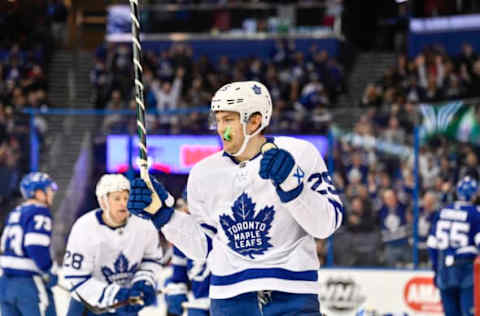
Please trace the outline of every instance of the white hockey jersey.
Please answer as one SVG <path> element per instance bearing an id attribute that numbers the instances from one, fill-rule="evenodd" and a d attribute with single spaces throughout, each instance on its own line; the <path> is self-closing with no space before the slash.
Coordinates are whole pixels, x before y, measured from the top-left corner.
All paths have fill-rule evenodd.
<path id="1" fill-rule="evenodd" d="M 69 237 L 63 264 L 62 273 L 72 292 L 72 296 L 78 299 L 78 295 L 93 306 L 105 307 L 110 299 L 115 296 L 120 287 L 129 287 L 136 281 L 145 280 L 156 286 L 156 277 L 161 268 L 160 261 L 163 254 L 159 244 L 159 234 L 151 222 L 131 215 L 124 226 L 114 229 L 105 224 L 101 215 L 103 211 L 99 209 L 95 209 L 82 216 L 74 223 Z"/>
<path id="2" fill-rule="evenodd" d="M 208 255 L 207 261 L 212 273 L 210 285 L 210 297 L 219 299 L 232 297 L 243 293 L 262 290 L 275 290 L 293 293 L 318 293 L 317 272 L 319 265 L 314 238 L 327 238 L 342 224 L 343 208 L 323 159 L 311 143 L 289 137 L 278 137 L 270 140 L 278 147 L 284 149 L 292 154 L 301 172 L 293 171 L 285 181 L 304 181 L 304 188 L 300 195 L 292 201 L 285 203 L 281 201 L 272 182 L 259 177 L 261 154 L 246 162 L 238 163 L 230 156 L 223 152 L 212 155 L 194 166 L 189 176 L 187 188 L 190 215 L 176 212 L 162 230 L 166 237 L 191 259 L 200 259 Z"/>

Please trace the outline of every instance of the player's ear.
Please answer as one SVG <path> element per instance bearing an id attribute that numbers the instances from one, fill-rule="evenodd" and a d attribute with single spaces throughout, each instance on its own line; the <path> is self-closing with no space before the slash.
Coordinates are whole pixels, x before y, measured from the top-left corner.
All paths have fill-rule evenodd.
<path id="1" fill-rule="evenodd" d="M 250 134 L 254 133 L 258 128 L 260 128 L 262 121 L 262 116 L 259 112 L 252 114 L 249 119 L 247 127 L 247 132 Z"/>
<path id="2" fill-rule="evenodd" d="M 105 204 L 106 202 L 104 198 L 103 197 L 103 196 L 97 199 L 97 200 L 101 209 L 104 210 L 108 209 L 107 208 L 107 205 Z"/>

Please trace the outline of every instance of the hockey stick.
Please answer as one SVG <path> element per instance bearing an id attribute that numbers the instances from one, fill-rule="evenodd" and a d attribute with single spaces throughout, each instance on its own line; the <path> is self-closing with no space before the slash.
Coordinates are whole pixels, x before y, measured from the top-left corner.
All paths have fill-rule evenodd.
<path id="1" fill-rule="evenodd" d="M 145 125 L 145 107 L 144 102 L 143 69 L 141 65 L 141 55 L 140 32 L 140 24 L 139 17 L 138 0 L 130 0 L 130 13 L 132 24 L 131 28 L 132 34 L 133 63 L 134 69 L 135 96 L 136 106 L 137 130 L 139 138 L 139 144 L 138 142 L 140 158 L 140 168 L 141 178 L 145 180 L 148 178 L 148 172 L 146 136 L 147 133 Z"/>
<path id="2" fill-rule="evenodd" d="M 141 296 L 134 297 L 130 297 L 127 299 L 105 307 L 102 307 L 94 306 L 90 304 L 85 300 L 77 293 L 76 294 L 82 303 L 88 310 L 97 315 L 100 315 L 109 312 L 110 310 L 120 308 L 129 305 L 144 305 L 143 297 Z M 162 290 L 158 290 L 155 294 L 158 295 L 162 293 Z"/>
<path id="3" fill-rule="evenodd" d="M 140 176 L 145 182 L 151 191 L 154 192 L 153 186 L 148 173 L 148 155 L 146 139 L 145 111 L 143 77 L 143 69 L 141 63 L 140 23 L 139 15 L 138 0 L 130 0 L 130 13 L 132 24 L 131 28 L 132 34 L 133 66 L 134 65 L 135 100 L 136 104 L 137 131 L 139 138 L 138 144 L 140 157 L 139 162 Z M 144 210 L 152 214 L 154 214 L 162 204 L 157 194 L 152 194 L 152 203 Z"/>
<path id="4" fill-rule="evenodd" d="M 84 306 L 88 310 L 97 315 L 100 315 L 106 313 L 111 309 L 115 309 L 129 305 L 135 305 L 137 304 L 144 305 L 144 302 L 142 296 L 130 297 L 127 299 L 105 307 L 100 307 L 91 305 L 76 292 L 74 292 Z M 55 286 L 68 293 L 72 294 L 69 289 L 65 286 L 59 283 Z M 162 290 L 158 290 L 155 294 L 158 295 L 164 292 Z"/>
<path id="5" fill-rule="evenodd" d="M 97 315 L 100 315 L 109 312 L 109 310 L 115 309 L 129 305 L 135 305 L 137 304 L 144 305 L 144 302 L 142 297 L 131 297 L 127 299 L 105 307 L 100 307 L 94 306 L 85 301 L 77 292 L 76 294 L 82 303 L 88 310 Z"/>

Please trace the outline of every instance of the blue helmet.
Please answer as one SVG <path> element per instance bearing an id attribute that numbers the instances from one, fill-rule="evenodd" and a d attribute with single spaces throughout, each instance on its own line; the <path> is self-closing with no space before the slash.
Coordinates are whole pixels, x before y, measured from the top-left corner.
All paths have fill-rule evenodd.
<path id="1" fill-rule="evenodd" d="M 478 184 L 476 180 L 473 178 L 469 176 L 465 176 L 463 179 L 458 182 L 457 187 L 457 196 L 459 200 L 469 201 L 474 197 L 477 192 L 478 188 Z"/>
<path id="2" fill-rule="evenodd" d="M 50 187 L 55 191 L 57 190 L 57 186 L 55 182 L 45 173 L 39 172 L 31 172 L 26 175 L 22 179 L 20 184 L 20 188 L 22 195 L 25 199 L 33 198 L 36 190 L 46 191 L 47 188 Z"/>

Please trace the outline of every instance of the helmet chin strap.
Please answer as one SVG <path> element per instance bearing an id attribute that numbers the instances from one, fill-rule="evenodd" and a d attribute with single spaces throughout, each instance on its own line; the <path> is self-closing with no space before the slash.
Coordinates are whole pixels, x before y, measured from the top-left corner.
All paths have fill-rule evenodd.
<path id="1" fill-rule="evenodd" d="M 242 154 L 245 150 L 248 143 L 250 139 L 260 133 L 261 130 L 263 129 L 261 125 L 252 135 L 248 135 L 247 133 L 246 126 L 247 125 L 246 123 L 242 123 L 244 138 L 244 140 L 241 147 L 240 148 L 236 153 L 230 155 L 237 157 Z"/>

